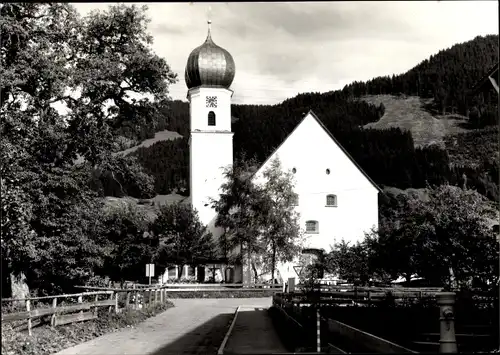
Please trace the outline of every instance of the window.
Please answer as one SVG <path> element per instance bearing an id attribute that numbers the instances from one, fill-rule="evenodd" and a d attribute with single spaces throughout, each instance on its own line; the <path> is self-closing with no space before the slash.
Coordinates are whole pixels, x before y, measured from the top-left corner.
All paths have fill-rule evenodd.
<path id="1" fill-rule="evenodd" d="M 291 200 L 291 205 L 294 206 L 298 206 L 299 204 L 299 198 L 298 194 L 294 193 Z"/>
<path id="2" fill-rule="evenodd" d="M 332 194 L 326 196 L 326 206 L 336 207 L 337 205 L 337 196 Z"/>
<path id="3" fill-rule="evenodd" d="M 326 170 L 326 174 L 329 175 L 330 173 L 330 169 L 327 168 Z"/>
<path id="4" fill-rule="evenodd" d="M 211 110 L 208 114 L 208 125 L 211 126 L 215 126 L 216 124 L 216 117 L 214 112 L 212 111 Z"/>
<path id="5" fill-rule="evenodd" d="M 319 233 L 319 225 L 318 221 L 306 221 L 306 233 Z"/>

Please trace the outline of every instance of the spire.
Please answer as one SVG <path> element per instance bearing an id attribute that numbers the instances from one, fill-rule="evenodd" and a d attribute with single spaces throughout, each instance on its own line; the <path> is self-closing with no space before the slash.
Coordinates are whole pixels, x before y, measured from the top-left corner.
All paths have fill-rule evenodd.
<path id="1" fill-rule="evenodd" d="M 211 22 L 212 24 L 211 17 L 211 6 L 209 6 L 207 12 L 207 19 L 208 29 L 207 40 L 205 41 L 212 41 L 211 34 Z"/>
<path id="2" fill-rule="evenodd" d="M 208 32 L 207 39 L 205 40 L 210 41 L 212 40 L 211 37 L 211 21 L 210 18 L 207 22 L 208 26 Z"/>

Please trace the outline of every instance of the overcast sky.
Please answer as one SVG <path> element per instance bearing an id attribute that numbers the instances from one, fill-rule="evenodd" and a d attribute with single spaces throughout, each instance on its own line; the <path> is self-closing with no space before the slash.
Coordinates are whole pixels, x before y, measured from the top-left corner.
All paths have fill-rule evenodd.
<path id="1" fill-rule="evenodd" d="M 378 76 L 398 74 L 406 71 L 431 55 L 454 44 L 470 40 L 479 35 L 498 34 L 498 1 L 453 1 L 353 2 L 256 3 L 150 3 L 148 13 L 150 18 L 149 31 L 154 36 L 154 51 L 166 59 L 174 72 L 178 73 L 179 82 L 170 88 L 172 98 L 185 100 L 187 90 L 183 75 L 187 58 L 192 50 L 203 43 L 206 37 L 209 6 L 212 20 L 212 37 L 215 43 L 228 50 L 236 62 L 236 75 L 232 87 L 234 91 L 233 102 L 251 104 L 272 104 L 280 102 L 301 92 L 323 92 L 338 89 L 355 80 L 364 81 Z M 79 3 L 74 5 L 83 16 L 93 9 L 107 9 L 108 3 Z"/>

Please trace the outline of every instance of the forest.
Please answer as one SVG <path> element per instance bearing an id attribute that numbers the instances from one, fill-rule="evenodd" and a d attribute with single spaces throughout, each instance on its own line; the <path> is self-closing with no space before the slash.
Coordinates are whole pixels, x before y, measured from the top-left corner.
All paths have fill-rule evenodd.
<path id="1" fill-rule="evenodd" d="M 405 189 L 440 185 L 444 183 L 461 186 L 465 183 L 490 199 L 498 201 L 499 197 L 497 184 L 498 158 L 490 153 L 497 145 L 486 144 L 497 138 L 498 96 L 493 89 L 471 95 L 470 90 L 498 60 L 498 35 L 489 35 L 456 45 L 432 56 L 407 72 L 398 76 L 376 78 L 365 83 L 355 82 L 340 90 L 324 93 L 303 93 L 276 105 L 232 105 L 234 140 L 234 157 L 254 157 L 262 163 L 294 128 L 309 110 L 313 110 L 326 126 L 357 162 L 377 184 Z M 457 144 L 452 144 L 452 138 L 446 137 L 446 149 L 435 146 L 415 148 L 411 133 L 397 128 L 382 130 L 364 129 L 362 125 L 379 120 L 385 110 L 383 104 L 376 106 L 359 100 L 360 96 L 373 94 L 418 95 L 424 98 L 432 97 L 440 112 L 468 114 L 472 112 L 480 117 L 481 127 L 474 127 L 456 137 Z M 189 157 L 187 140 L 179 139 L 175 141 L 161 141 L 150 147 L 138 150 L 135 154 L 146 170 L 156 178 L 155 188 L 157 193 L 164 195 L 183 187 L 188 194 Z M 154 132 L 164 129 L 176 131 L 187 138 L 189 127 L 189 107 L 187 102 L 172 101 L 160 111 L 156 128 L 142 128 L 141 138 L 154 136 Z"/>

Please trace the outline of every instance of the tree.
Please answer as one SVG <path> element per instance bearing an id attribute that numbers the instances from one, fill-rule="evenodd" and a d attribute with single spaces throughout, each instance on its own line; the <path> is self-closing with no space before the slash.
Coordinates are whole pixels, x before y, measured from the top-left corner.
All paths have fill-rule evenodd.
<path id="1" fill-rule="evenodd" d="M 270 165 L 263 173 L 263 177 L 265 181 L 262 187 L 264 190 L 264 204 L 259 205 L 263 215 L 262 236 L 262 244 L 265 246 L 266 258 L 270 262 L 271 270 L 271 279 L 274 282 L 275 271 L 277 262 L 290 262 L 299 254 L 302 247 L 302 234 L 299 224 L 299 214 L 295 211 L 294 202 L 297 196 L 294 191 L 294 185 L 293 174 L 290 172 L 283 172 L 279 158 L 276 158 L 271 161 Z"/>
<path id="2" fill-rule="evenodd" d="M 224 172 L 225 180 L 221 186 L 221 193 L 218 200 L 213 199 L 211 203 L 217 214 L 215 226 L 223 228 L 224 232 L 219 239 L 219 245 L 224 255 L 228 257 L 229 261 L 236 264 L 242 264 L 244 254 L 250 259 L 252 254 L 261 252 L 261 246 L 259 242 L 259 237 L 261 230 L 262 220 L 258 220 L 262 215 L 258 206 L 264 206 L 264 193 L 262 189 L 255 185 L 251 179 L 256 170 L 255 159 L 246 160 L 244 156 L 242 159 L 235 161 L 232 167 L 227 167 Z"/>
<path id="3" fill-rule="evenodd" d="M 2 190 L 1 203 L 5 208 L 2 215 L 2 252 L 9 260 L 3 272 L 16 274 L 29 273 L 28 281 L 32 286 L 41 288 L 70 287 L 75 283 L 80 283 L 91 277 L 93 268 L 103 263 L 102 250 L 104 242 L 96 231 L 101 205 L 97 196 L 89 190 L 89 181 L 95 169 L 117 166 L 111 153 L 120 128 L 127 125 L 134 128 L 154 123 L 157 107 L 167 99 L 168 86 L 176 80 L 167 63 L 150 51 L 151 37 L 146 32 L 145 8 L 121 5 L 113 6 L 107 11 L 80 18 L 72 5 L 59 3 L 36 4 L 26 3 L 7 3 L 0 6 L 1 46 L 0 84 L 1 144 L 1 155 Z M 24 217 L 14 224 L 11 218 L 21 210 Z M 78 156 L 84 159 L 84 164 L 73 164 Z M 140 169 L 124 169 L 131 174 L 140 173 Z M 65 110 L 54 110 L 55 103 L 61 105 Z M 150 95 L 152 99 L 140 98 L 143 94 Z M 111 170 L 111 177 L 117 178 L 115 172 Z M 131 159 L 125 164 L 135 164 Z"/>
<path id="4" fill-rule="evenodd" d="M 243 160 L 237 161 L 233 167 L 226 170 L 226 182 L 221 186 L 222 192 L 219 200 L 212 202 L 218 214 L 216 225 L 224 228 L 225 232 L 221 239 L 224 248 L 230 251 L 240 248 L 237 258 L 246 255 L 250 263 L 253 255 L 259 255 L 262 259 L 262 263 L 270 266 L 271 276 L 273 281 L 277 262 L 291 261 L 301 249 L 301 233 L 298 223 L 298 215 L 294 209 L 293 203 L 295 196 L 293 189 L 293 181 L 291 173 L 283 173 L 279 160 L 275 158 L 258 179 L 255 174 L 256 170 L 252 160 L 248 161 Z M 257 277 L 256 266 L 252 266 Z"/>
<path id="5" fill-rule="evenodd" d="M 364 243 L 359 242 L 353 245 L 341 239 L 341 242 L 335 244 L 326 258 L 326 262 L 327 270 L 331 273 L 337 274 L 342 279 L 344 279 L 351 283 L 359 284 L 360 283 L 364 285 L 368 284 L 372 275 L 369 266 L 369 252 Z"/>
<path id="6" fill-rule="evenodd" d="M 404 276 L 408 282 L 412 274 L 417 274 L 433 284 L 450 288 L 462 287 L 470 287 L 471 280 L 484 285 L 497 282 L 498 258 L 498 246 L 487 219 L 496 217 L 482 196 L 475 191 L 447 185 L 428 189 L 428 198 L 425 202 L 417 196 L 401 197 L 397 207 L 381 219 L 381 228 L 377 237 L 370 239 L 368 244 L 378 262 L 376 266 L 393 276 Z"/>
<path id="7" fill-rule="evenodd" d="M 182 266 L 187 265 L 194 267 L 205 265 L 217 257 L 217 250 L 212 235 L 203 224 L 199 221 L 197 213 L 188 205 L 184 205 L 180 203 L 175 203 L 160 207 L 159 214 L 152 226 L 152 231 L 159 240 L 159 247 L 154 257 L 155 262 L 162 266 L 167 267 L 173 265 L 178 265 Z"/>
<path id="8" fill-rule="evenodd" d="M 154 253 L 158 248 L 158 238 L 155 238 L 150 232 L 150 228 L 151 222 L 147 215 L 132 204 L 128 204 L 124 207 L 114 208 L 109 209 L 105 214 L 103 221 L 103 233 L 108 243 L 106 247 L 107 253 L 103 267 L 99 270 L 102 275 L 109 276 L 111 280 L 123 282 L 127 280 L 139 281 L 144 278 L 144 266 L 151 262 Z"/>

